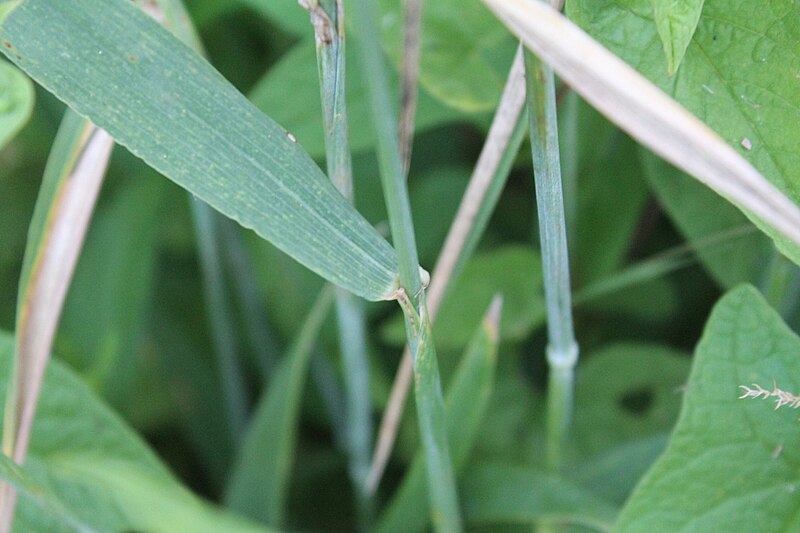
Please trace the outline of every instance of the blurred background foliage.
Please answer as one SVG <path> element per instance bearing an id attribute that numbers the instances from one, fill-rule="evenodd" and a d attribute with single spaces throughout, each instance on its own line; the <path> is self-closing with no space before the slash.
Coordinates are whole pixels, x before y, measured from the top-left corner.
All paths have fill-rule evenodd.
<path id="1" fill-rule="evenodd" d="M 741 214 L 718 197 L 644 151 L 564 87 L 559 92 L 560 129 L 576 308 L 576 327 L 582 353 L 569 464 L 583 466 L 575 479 L 618 504 L 664 445 L 681 403 L 676 390 L 688 376 L 689 356 L 710 309 L 723 290 L 746 280 L 760 286 L 781 261 L 766 238 L 752 229 Z M 121 148 L 116 149 L 65 308 L 54 351 L 141 434 L 193 491 L 218 501 L 235 453 L 224 416 L 222 394 L 214 360 L 188 196 Z M 506 295 L 494 392 L 470 464 L 493 459 L 541 464 L 545 331 L 533 181 L 525 142 L 479 249 L 448 297 L 434 330 L 445 387 L 494 292 Z M 455 11 L 456 0 L 440 0 L 427 7 L 419 110 L 409 185 L 422 265 L 432 268 L 480 150 L 517 43 L 475 0 Z M 322 166 L 324 151 L 313 35 L 306 13 L 292 0 L 186 1 L 214 66 L 261 109 L 287 128 Z M 222 232 L 239 232 L 243 246 L 223 250 L 248 400 L 254 405 L 273 366 L 286 352 L 323 284 L 321 280 L 253 234 L 228 223 Z M 335 329 L 329 319 L 317 344 L 302 410 L 300 437 L 291 488 L 290 526 L 344 530 L 354 525 L 346 458 L 339 445 L 343 401 Z M 17 286 L 28 226 L 47 154 L 65 107 L 38 87 L 33 119 L 0 153 L 0 330 L 13 331 Z M 349 62 L 348 95 L 357 209 L 380 228 L 385 220 L 362 77 L 354 59 Z M 375 421 L 383 410 L 402 348 L 402 320 L 396 304 L 378 303 L 367 306 Z M 380 494 L 388 498 L 417 448 L 416 424 L 406 419 Z M 386 54 L 398 66 L 401 21 L 398 0 L 382 0 Z M 639 281 L 596 294 L 591 290 L 631 278 L 632 268 L 646 264 L 657 266 Z M 256 303 L 260 340 L 248 334 L 246 306 Z M 256 285 L 237 288 L 242 268 L 253 272 Z M 607 483 L 608 465 L 614 465 L 616 483 Z"/>

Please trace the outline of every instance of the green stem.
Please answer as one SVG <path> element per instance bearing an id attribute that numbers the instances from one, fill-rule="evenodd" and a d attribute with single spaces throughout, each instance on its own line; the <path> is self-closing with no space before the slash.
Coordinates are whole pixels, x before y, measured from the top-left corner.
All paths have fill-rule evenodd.
<path id="1" fill-rule="evenodd" d="M 204 203 L 190 199 L 200 260 L 204 291 L 206 298 L 206 308 L 220 376 L 231 441 L 237 446 L 243 436 L 247 419 L 247 402 L 242 372 L 239 363 L 235 329 L 232 323 L 227 288 L 225 284 L 219 245 L 219 222 L 217 213 Z"/>
<path id="2" fill-rule="evenodd" d="M 347 422 L 345 444 L 349 457 L 349 474 L 355 489 L 360 529 L 364 531 L 369 529 L 372 518 L 373 501 L 365 487 L 371 454 L 373 435 L 371 414 L 369 364 L 367 345 L 366 320 L 362 303 L 347 291 L 340 289 L 336 291 L 336 311 L 347 403 Z M 345 84 L 346 78 L 344 16 L 341 0 L 304 0 L 300 3 L 308 10 L 315 33 L 325 138 L 327 169 L 328 175 L 338 189 L 348 200 L 353 201 L 352 164 L 349 142 Z"/>
<path id="3" fill-rule="evenodd" d="M 367 81 L 371 110 L 376 136 L 377 153 L 383 190 L 394 246 L 398 254 L 400 282 L 415 309 L 419 307 L 419 296 L 422 286 L 411 212 L 400 153 L 395 112 L 388 83 L 388 76 L 378 35 L 374 2 L 370 0 L 354 0 L 352 9 L 353 27 L 359 29 L 357 34 L 359 57 Z"/>
<path id="4" fill-rule="evenodd" d="M 554 75 L 552 69 L 530 53 L 526 52 L 526 75 L 532 150 L 539 222 L 548 328 L 547 360 L 551 374 L 548 387 L 547 450 L 547 465 L 554 470 L 558 469 L 562 460 L 562 450 L 572 412 L 574 368 L 578 358 L 578 346 L 575 340 L 573 328 L 569 268 L 564 208 L 560 169 Z"/>
<path id="5" fill-rule="evenodd" d="M 398 253 L 400 284 L 396 297 L 404 311 L 408 343 L 411 349 L 415 378 L 415 390 L 419 428 L 427 463 L 428 488 L 435 531 L 457 532 L 462 530 L 453 470 L 447 437 L 442 392 L 435 349 L 430 337 L 430 324 L 419 266 L 408 194 L 398 142 L 396 116 L 390 95 L 387 72 L 383 59 L 373 0 L 354 0 L 353 5 L 353 27 L 358 29 L 360 59 L 368 84 L 372 115 L 375 127 L 380 171 L 384 194 L 394 245 Z"/>

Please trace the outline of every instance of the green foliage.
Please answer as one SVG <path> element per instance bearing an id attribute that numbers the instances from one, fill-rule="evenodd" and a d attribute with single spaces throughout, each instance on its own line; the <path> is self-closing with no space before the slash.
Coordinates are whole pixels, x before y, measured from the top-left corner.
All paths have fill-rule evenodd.
<path id="1" fill-rule="evenodd" d="M 736 398 L 748 387 L 759 384 L 772 391 L 774 387 L 792 393 L 798 390 L 800 340 L 752 287 L 744 286 L 730 291 L 715 306 L 696 351 L 692 372 L 686 387 L 683 409 L 666 451 L 644 478 L 621 513 L 616 532 L 728 530 L 789 531 L 799 528 L 795 493 L 798 476 L 795 443 L 800 436 L 796 414 L 791 408 L 775 409 L 771 401 Z"/>
<path id="2" fill-rule="evenodd" d="M 340 197 L 327 176 L 319 81 L 310 14 L 293 0 L 186 0 L 190 21 L 178 0 L 0 0 L 0 49 L 41 87 L 7 62 L 0 62 L 0 328 L 13 328 L 19 287 L 36 273 L 39 237 L 52 229 L 46 212 L 32 213 L 35 198 L 53 206 L 87 117 L 110 131 L 121 146 L 115 149 L 64 308 L 38 407 L 28 461 L 18 466 L 0 453 L 0 478 L 18 491 L 15 531 L 263 531 L 267 526 L 306 531 L 420 531 L 442 525 L 440 509 L 471 530 L 668 531 L 785 531 L 799 529 L 795 513 L 798 377 L 800 272 L 740 210 L 643 149 L 565 86 L 555 85 L 576 339 L 581 346 L 571 418 L 559 471 L 548 470 L 546 456 L 548 399 L 544 296 L 531 158 L 520 125 L 504 158 L 510 171 L 479 208 L 480 242 L 471 235 L 430 330 L 424 308 L 407 305 L 410 340 L 397 302 L 364 303 L 363 324 L 370 368 L 369 389 L 358 398 L 363 419 L 376 422 L 385 409 L 402 344 L 411 341 L 417 357 L 416 409 L 405 408 L 397 444 L 375 495 L 358 495 L 346 441 L 354 430 L 345 385 L 355 375 L 343 358 L 333 318 L 326 318 L 335 283 L 369 299 L 387 298 L 398 285 L 398 256 L 385 240 L 387 215 L 401 196 L 384 203 L 375 151 L 381 136 L 384 165 L 392 157 L 398 103 L 405 1 L 373 2 L 380 16 L 367 69 L 359 63 L 356 3 L 344 2 L 347 25 L 346 97 L 356 208 Z M 800 197 L 800 70 L 797 2 L 567 0 L 567 15 L 709 125 L 792 199 Z M 408 181 L 395 183 L 397 193 L 408 194 L 411 214 L 401 225 L 423 267 L 432 272 L 482 146 L 517 42 L 478 0 L 424 2 L 419 105 Z M 211 303 L 192 218 L 194 196 L 228 216 L 212 223 L 205 259 L 221 267 L 212 290 L 226 306 Z M 224 320 L 235 351 L 229 358 L 244 431 L 233 429 L 225 400 L 232 392 L 213 354 L 213 332 Z M 213 67 L 133 7 L 159 5 L 191 45 L 195 23 Z M 442 479 L 443 449 L 451 459 L 459 508 L 431 499 L 431 483 Z M 0 405 L 8 386 L 14 338 L 0 332 Z M 496 293 L 505 298 L 499 327 L 482 317 Z M 384 65 L 382 104 L 371 106 L 377 64 Z M 445 408 L 439 411 L 433 346 L 441 366 Z M 797 260 L 800 253 L 779 240 L 783 253 Z M 249 102 L 214 69 L 231 76 Z"/>
<path id="3" fill-rule="evenodd" d="M 21 531 L 116 531 L 129 529 L 165 532 L 179 530 L 212 531 L 234 527 L 238 531 L 261 531 L 256 527 L 230 515 L 222 513 L 203 503 L 181 486 L 140 438 L 90 391 L 73 372 L 55 360 L 50 366 L 43 386 L 27 464 L 22 470 L 12 465 L 3 456 L 0 476 L 22 489 L 17 526 Z M 13 337 L 0 333 L 0 398 L 4 398 L 13 354 Z"/>
<path id="4" fill-rule="evenodd" d="M 707 124 L 757 168 L 769 180 L 793 199 L 800 199 L 800 159 L 795 144 L 800 135 L 800 86 L 792 72 L 797 73 L 796 45 L 800 30 L 794 22 L 800 14 L 800 6 L 790 0 L 778 0 L 762 7 L 732 0 L 705 4 L 682 63 L 679 76 L 670 77 L 653 15 L 652 3 L 648 0 L 571 0 L 567 5 L 569 15 L 603 44 L 616 53 Z M 796 249 L 778 237 L 779 248 L 797 263 L 800 259 Z"/>
<path id="5" fill-rule="evenodd" d="M 129 2 L 72 4 L 26 1 L 7 15 L 0 27 L 0 37 L 10 44 L 11 55 L 36 79 L 108 132 L 142 159 L 229 217 L 254 230 L 316 272 L 368 299 L 388 299 L 396 287 L 395 257 L 392 249 L 344 200 L 287 132 L 263 115 L 215 71 Z M 89 71 L 112 76 L 86 81 L 82 72 L 65 68 L 64 58 L 81 63 Z M 47 38 L 29 30 L 40 25 L 49 28 Z M 104 27 L 104 36 L 115 36 L 112 41 L 85 28 Z M 139 39 L 142 32 L 153 37 L 145 41 Z M 188 77 L 174 76 L 175 72 L 191 73 Z"/>
<path id="6" fill-rule="evenodd" d="M 420 68 L 420 84 L 439 100 L 456 109 L 472 113 L 492 110 L 498 102 L 503 85 L 505 74 L 510 66 L 516 44 L 503 27 L 477 0 L 441 0 L 425 4 L 422 22 L 425 34 L 425 44 L 430 51 L 422 56 Z M 380 4 L 384 11 L 382 29 L 386 49 L 396 64 L 400 63 L 399 45 L 402 41 L 403 17 L 398 15 L 402 2 L 398 0 L 382 0 Z"/>
<path id="7" fill-rule="evenodd" d="M 25 75 L 12 65 L 2 60 L 0 64 L 0 147 L 4 146 L 25 124 L 30 117 L 34 103 L 34 92 L 32 83 Z"/>
<path id="8" fill-rule="evenodd" d="M 661 39 L 668 65 L 669 74 L 674 76 L 678 68 L 694 33 L 704 4 L 704 0 L 680 0 L 667 2 L 653 1 L 653 11 L 658 33 Z"/>

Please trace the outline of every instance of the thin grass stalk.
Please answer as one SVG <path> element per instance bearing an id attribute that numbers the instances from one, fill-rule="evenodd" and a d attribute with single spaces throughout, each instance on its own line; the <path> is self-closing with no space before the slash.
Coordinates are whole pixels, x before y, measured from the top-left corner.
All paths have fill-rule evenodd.
<path id="1" fill-rule="evenodd" d="M 255 356 L 256 364 L 262 375 L 262 380 L 264 384 L 268 383 L 276 367 L 280 349 L 277 341 L 268 327 L 267 313 L 261 300 L 261 291 L 258 285 L 251 260 L 234 223 L 228 220 L 221 219 L 220 229 L 222 233 L 221 239 L 224 249 L 224 255 L 232 284 L 232 289 L 241 308 L 241 314 L 244 330 L 250 349 Z"/>
<path id="2" fill-rule="evenodd" d="M 372 115 L 376 132 L 379 166 L 391 231 L 399 262 L 400 286 L 395 294 L 404 312 L 407 336 L 414 364 L 415 392 L 420 433 L 426 458 L 429 494 L 434 529 L 438 531 L 457 532 L 462 530 L 453 469 L 450 456 L 446 430 L 444 404 L 436 354 L 430 335 L 430 323 L 425 298 L 422 270 L 419 266 L 410 207 L 398 142 L 396 123 L 384 60 L 380 46 L 374 3 L 370 0 L 356 0 L 353 5 L 354 28 L 358 28 L 360 61 L 368 83 Z"/>
<path id="3" fill-rule="evenodd" d="M 522 112 L 525 102 L 525 86 L 522 53 L 520 48 L 511 68 L 506 85 L 483 148 L 435 266 L 428 289 L 428 311 L 433 322 L 447 289 L 457 278 L 467 259 L 471 256 L 496 205 L 522 141 L 527 127 Z M 368 490 L 374 493 L 377 489 L 395 441 L 413 373 L 413 368 L 410 350 L 406 348 L 393 383 L 389 399 L 381 423 L 378 440 L 367 483 Z"/>
<path id="4" fill-rule="evenodd" d="M 554 74 L 553 70 L 527 51 L 525 57 L 529 117 L 542 257 L 548 331 L 547 361 L 549 366 L 549 376 L 547 410 L 547 433 L 546 464 L 556 471 L 562 461 L 562 451 L 572 413 L 574 370 L 578 357 L 578 346 L 574 336 L 573 326 L 568 254 L 559 154 Z"/>
<path id="5" fill-rule="evenodd" d="M 747 216 L 763 229 L 771 229 L 778 244 L 791 252 L 790 244 L 781 241 L 785 239 L 800 246 L 800 207 L 784 194 L 709 127 L 615 55 L 598 43 L 565 17 L 544 3 L 525 0 L 482 0 L 524 44 L 556 69 L 561 77 L 588 102 L 636 140 L 672 164 L 691 175 L 743 210 Z"/>
<path id="6" fill-rule="evenodd" d="M 364 487 L 370 463 L 373 430 L 371 416 L 369 361 L 367 346 L 366 320 L 362 302 L 346 290 L 336 289 L 336 313 L 347 403 L 345 447 L 349 456 L 349 474 L 355 490 L 360 529 L 368 530 L 374 502 Z M 323 117 L 328 175 L 339 190 L 349 201 L 353 203 L 352 165 L 348 134 L 348 119 L 346 106 L 345 19 L 341 0 L 301 0 L 301 5 L 309 11 L 315 34 Z"/>
<path id="7" fill-rule="evenodd" d="M 419 309 L 419 296 L 423 288 L 409 200 L 400 153 L 395 109 L 390 92 L 386 67 L 378 34 L 377 20 L 374 3 L 367 0 L 354 0 L 351 14 L 357 33 L 359 57 L 366 78 L 369 95 L 371 113 L 376 135 L 376 146 L 381 179 L 393 242 L 398 255 L 400 284 L 415 309 Z"/>
<path id="8" fill-rule="evenodd" d="M 418 94 L 418 84 L 420 65 L 423 0 L 405 0 L 405 11 L 404 38 L 401 73 L 401 92 L 400 115 L 398 137 L 404 175 L 408 177 L 413 145 L 415 116 L 417 108 Z"/>
<path id="9" fill-rule="evenodd" d="M 246 427 L 248 413 L 244 379 L 239 359 L 239 351 L 223 269 L 221 257 L 218 215 L 206 204 L 190 199 L 196 242 L 198 247 L 207 314 L 219 372 L 230 440 L 236 448 L 240 443 Z"/>
<path id="10" fill-rule="evenodd" d="M 220 232 L 224 218 L 206 204 L 196 200 L 189 194 L 189 198 L 199 255 L 199 260 L 209 326 L 219 373 L 227 418 L 230 442 L 236 447 L 240 444 L 246 426 L 248 413 L 245 384 L 239 359 L 239 352 L 229 299 L 229 292 L 225 279 L 224 265 L 221 260 L 223 252 Z M 206 55 L 202 44 L 180 0 L 136 0 L 139 7 L 199 54 Z"/>
<path id="11" fill-rule="evenodd" d="M 603 298 L 620 291 L 652 280 L 661 277 L 697 262 L 697 253 L 703 251 L 708 252 L 717 247 L 721 247 L 735 240 L 758 235 L 758 231 L 753 225 L 744 225 L 677 246 L 634 264 L 610 276 L 595 282 L 575 292 L 572 303 L 576 307 Z"/>
<path id="12" fill-rule="evenodd" d="M 17 307 L 15 353 L 6 400 L 3 431 L 3 453 L 21 465 L 26 459 L 37 403 L 62 309 L 113 147 L 113 139 L 104 131 L 68 110 L 49 158 L 29 233 Z M 0 484 L 0 532 L 9 532 L 13 523 L 17 493 L 8 484 Z"/>

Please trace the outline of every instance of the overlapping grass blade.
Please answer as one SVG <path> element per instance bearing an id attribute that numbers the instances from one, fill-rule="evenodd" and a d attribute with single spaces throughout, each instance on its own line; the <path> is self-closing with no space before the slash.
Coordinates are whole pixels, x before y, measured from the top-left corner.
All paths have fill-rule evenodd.
<path id="1" fill-rule="evenodd" d="M 384 239 L 344 200 L 290 134 L 262 114 L 202 59 L 126 0 L 92 1 L 25 0 L 1 4 L 0 37 L 4 42 L 3 51 L 27 73 L 69 105 L 111 133 L 114 138 L 153 167 L 218 210 L 256 232 L 323 277 L 369 300 L 390 299 L 397 287 L 397 260 L 394 252 Z"/>
<path id="2" fill-rule="evenodd" d="M 362 530 L 368 530 L 372 515 L 372 500 L 364 487 L 369 465 L 373 436 L 371 413 L 369 358 L 367 347 L 366 319 L 363 305 L 350 293 L 339 289 L 336 294 L 336 313 L 345 392 L 347 397 L 344 444 L 349 456 L 349 472 L 354 489 L 359 525 Z M 342 0 L 304 0 L 304 6 L 310 13 L 315 35 L 326 151 L 328 176 L 346 199 L 354 202 L 352 163 L 349 139 L 349 122 L 345 92 L 347 75 L 345 49 L 345 20 Z"/>
<path id="3" fill-rule="evenodd" d="M 451 455 L 456 472 L 462 468 L 475 441 L 489 401 L 493 385 L 499 337 L 499 324 L 501 309 L 501 299 L 496 297 L 463 357 L 445 398 L 445 406 Z M 383 532 L 403 531 L 407 532 L 424 531 L 429 522 L 428 506 L 426 494 L 424 455 L 418 454 L 379 523 L 376 531 Z"/>
<path id="4" fill-rule="evenodd" d="M 260 519 L 273 526 L 280 526 L 285 512 L 285 503 L 297 436 L 297 428 L 304 384 L 315 341 L 333 301 L 333 288 L 327 285 L 320 294 L 290 351 L 281 362 L 251 419 L 250 426 L 228 482 L 225 499 L 228 506 L 249 516 Z"/>
<path id="5" fill-rule="evenodd" d="M 753 222 L 774 239 L 781 250 L 796 262 L 800 262 L 800 208 L 731 147 L 715 132 L 632 68 L 590 37 L 574 24 L 544 3 L 524 0 L 483 0 L 497 15 L 527 46 L 552 67 L 575 91 L 638 141 L 711 188 L 741 209 Z"/>
<path id="6" fill-rule="evenodd" d="M 25 460 L 35 411 L 57 324 L 110 155 L 113 142 L 107 133 L 70 111 L 63 121 L 48 163 L 29 232 L 19 289 L 16 325 L 15 354 L 6 403 L 3 430 L 3 452 L 19 464 Z M 15 497 L 13 492 L 4 485 L 0 491 L 0 530 L 11 527 Z"/>
<path id="7" fill-rule="evenodd" d="M 425 452 L 429 493 L 434 529 L 438 531 L 456 532 L 462 529 L 454 474 L 447 440 L 444 404 L 437 358 L 431 335 L 431 323 L 426 306 L 422 270 L 419 266 L 413 223 L 397 135 L 397 125 L 390 93 L 386 68 L 378 37 L 378 28 L 374 5 L 369 0 L 360 0 L 353 4 L 352 17 L 357 31 L 358 47 L 361 66 L 368 80 L 372 116 L 377 138 L 377 152 L 384 197 L 394 244 L 397 250 L 401 286 L 395 294 L 404 312 L 408 342 L 414 362 L 415 394 L 422 447 Z"/>

